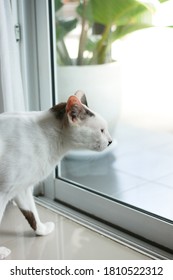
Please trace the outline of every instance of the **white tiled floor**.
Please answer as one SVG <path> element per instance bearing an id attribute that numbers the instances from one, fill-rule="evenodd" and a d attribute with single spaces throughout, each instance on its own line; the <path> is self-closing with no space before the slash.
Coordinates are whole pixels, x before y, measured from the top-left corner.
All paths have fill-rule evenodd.
<path id="1" fill-rule="evenodd" d="M 169 132 L 160 132 L 132 125 L 122 124 L 120 123 L 117 128 L 117 133 L 118 145 L 111 153 L 101 158 L 97 158 L 91 157 L 86 160 L 82 159 L 72 159 L 67 157 L 63 160 L 61 169 L 63 177 L 79 183 L 86 186 L 90 189 L 93 189 L 99 193 L 124 202 L 161 216 L 168 219 L 173 220 L 173 205 L 172 201 L 173 195 L 173 133 Z"/>
<path id="2" fill-rule="evenodd" d="M 140 259 L 144 260 L 150 258 L 144 255 L 105 237 L 93 231 L 82 226 L 77 223 L 38 205 L 40 216 L 43 221 L 53 221 L 55 224 L 55 231 L 50 235 L 43 237 L 36 237 L 34 233 L 16 206 L 10 204 L 7 208 L 0 229 L 0 246 L 5 246 L 13 251 L 7 259 L 24 260 L 31 259 L 64 259 L 68 260 L 77 259 L 121 259 Z"/>

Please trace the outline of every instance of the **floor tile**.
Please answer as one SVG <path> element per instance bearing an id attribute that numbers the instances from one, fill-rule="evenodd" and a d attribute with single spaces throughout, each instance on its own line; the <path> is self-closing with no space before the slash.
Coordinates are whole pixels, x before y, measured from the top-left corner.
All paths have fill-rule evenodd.
<path id="1" fill-rule="evenodd" d="M 168 219 L 173 220 L 173 206 L 172 202 L 173 194 L 173 190 L 166 186 L 160 184 L 154 183 L 151 182 L 137 187 L 133 189 L 118 194 L 116 197 L 122 201 L 146 211 L 148 211 L 155 214 Z"/>
<path id="2" fill-rule="evenodd" d="M 142 178 L 146 180 L 155 180 L 159 178 L 167 175 L 173 172 L 173 157 L 172 157 L 168 155 L 162 154 L 157 150 L 153 151 L 149 151 L 147 150 L 140 153 L 136 153 L 131 155 L 124 156 L 119 158 L 118 157 L 116 162 L 115 160 L 114 166 L 116 169 L 138 177 Z"/>
<path id="3" fill-rule="evenodd" d="M 156 131 L 149 130 L 131 125 L 124 125 L 120 124 L 117 128 L 116 136 L 118 144 L 115 151 L 116 156 L 126 155 L 129 153 L 133 153 L 140 152 L 144 149 L 154 149 L 160 147 L 166 146 L 167 145 L 171 145 L 173 142 L 173 135 L 169 133 L 156 132 Z"/>
<path id="4" fill-rule="evenodd" d="M 62 161 L 61 169 L 63 177 L 107 196 L 117 198 L 123 201 L 123 192 L 125 197 L 131 191 L 135 193 L 132 202 L 135 207 L 135 200 L 136 202 L 136 206 L 140 207 L 139 202 L 145 210 L 147 208 L 151 199 L 150 197 L 142 202 L 141 203 L 140 193 L 138 193 L 138 187 L 142 189 L 142 185 L 148 186 L 150 182 L 163 186 L 158 193 L 158 187 L 152 187 L 152 197 L 157 197 L 159 198 L 150 204 L 156 203 L 156 207 L 151 208 L 155 213 L 158 208 L 158 214 L 164 217 L 172 217 L 171 211 L 173 207 L 171 199 L 166 197 L 170 195 L 168 187 L 173 188 L 173 161 L 173 134 L 164 132 L 153 131 L 131 125 L 118 124 L 117 129 L 117 136 L 118 144 L 114 151 L 106 156 L 98 159 L 88 157 L 87 160 L 72 160 L 67 158 Z M 167 201 L 167 205 L 162 212 L 163 207 L 159 208 L 157 202 L 162 200 L 162 196 Z M 159 192 L 161 197 L 158 197 Z"/>
<path id="5" fill-rule="evenodd" d="M 173 190 L 173 173 L 172 173 L 168 175 L 158 179 L 157 182 L 160 183 L 161 183 L 172 188 Z"/>
<path id="6" fill-rule="evenodd" d="M 64 223 L 62 227 L 61 226 L 62 234 L 61 244 L 62 248 L 62 259 L 131 259 L 138 258 L 141 256 L 135 254 L 128 248 L 121 245 L 111 240 L 106 238 L 103 236 L 77 224 L 71 221 Z"/>
<path id="7" fill-rule="evenodd" d="M 10 255 L 7 259 L 15 260 L 40 259 L 44 260 L 53 259 L 80 260 L 95 259 L 140 259 L 144 260 L 150 258 L 134 250 L 116 242 L 71 220 L 66 218 L 43 207 L 37 206 L 40 214 L 45 220 L 50 219 L 55 222 L 55 231 L 50 235 L 42 237 L 37 237 L 29 227 L 24 219 L 21 219 L 20 213 L 15 206 L 9 205 L 4 217 L 3 223 L 0 232 L 1 246 L 5 246 L 12 251 Z M 15 215 L 15 224 L 11 223 Z M 5 238 L 5 236 L 10 234 L 10 238 Z"/>
<path id="8" fill-rule="evenodd" d="M 161 147 L 160 152 L 162 154 L 168 155 L 173 157 L 173 141 L 169 142 L 171 143 L 168 143 L 165 145 Z"/>
<path id="9" fill-rule="evenodd" d="M 117 192 L 118 193 L 134 187 L 141 184 L 145 183 L 146 181 L 142 179 L 136 177 L 117 170 L 113 166 L 113 162 L 109 161 L 102 162 L 98 164 L 98 162 L 85 162 L 84 164 L 82 161 L 79 167 L 78 163 L 72 162 L 72 169 L 70 162 L 67 160 L 63 162 L 63 177 L 72 181 L 86 186 L 90 189 L 94 190 L 105 195 L 116 197 Z"/>

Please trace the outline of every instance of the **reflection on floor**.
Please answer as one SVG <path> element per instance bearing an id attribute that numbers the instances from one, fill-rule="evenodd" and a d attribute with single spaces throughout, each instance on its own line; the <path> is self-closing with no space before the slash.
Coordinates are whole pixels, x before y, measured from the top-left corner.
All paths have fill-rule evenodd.
<path id="1" fill-rule="evenodd" d="M 101 158 L 97 158 L 93 156 L 89 156 L 81 159 L 72 157 L 67 157 L 63 160 L 61 170 L 61 175 L 66 178 L 79 183 L 102 194 L 109 196 L 140 208 L 166 218 L 172 220 L 173 220 L 173 142 L 173 133 L 157 132 L 133 126 L 125 125 L 120 124 L 117 129 L 117 137 L 118 145 L 111 153 Z"/>
<path id="2" fill-rule="evenodd" d="M 25 260 L 29 259 L 31 260 L 40 259 L 44 260 L 51 259 L 80 260 L 95 259 L 97 260 L 102 259 L 135 259 L 135 260 L 139 259 L 144 260 L 150 258 L 144 255 L 105 237 L 74 222 L 43 207 L 38 206 L 39 213 L 42 221 L 53 221 L 55 224 L 55 231 L 50 235 L 43 237 L 36 237 L 34 233 L 30 228 L 24 217 L 15 205 L 10 204 L 7 208 L 0 229 L 0 246 L 4 246 L 10 249 L 12 252 L 7 259 L 16 260 Z"/>

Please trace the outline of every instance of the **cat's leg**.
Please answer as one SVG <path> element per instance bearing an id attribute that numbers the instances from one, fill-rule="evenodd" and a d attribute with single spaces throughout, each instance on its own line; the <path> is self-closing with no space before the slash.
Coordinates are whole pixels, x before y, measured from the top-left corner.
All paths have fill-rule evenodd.
<path id="1" fill-rule="evenodd" d="M 6 206 L 8 202 L 8 198 L 7 195 L 2 192 L 0 192 L 0 225 L 2 220 L 2 219 Z M 11 250 L 3 246 L 0 246 L 0 260 L 5 259 L 11 252 Z"/>
<path id="2" fill-rule="evenodd" d="M 9 200 L 8 201 L 8 197 L 5 193 L 1 192 L 0 193 L 0 223 L 1 225 L 2 218 L 7 204 Z"/>
<path id="3" fill-rule="evenodd" d="M 36 233 L 38 235 L 46 235 L 50 233 L 54 230 L 54 223 L 51 222 L 43 223 L 40 221 L 39 217 L 34 200 L 32 193 L 32 187 L 28 188 L 28 189 L 20 191 L 20 193 L 15 197 L 15 201 L 17 204 L 19 208 L 27 220 L 30 225 Z"/>

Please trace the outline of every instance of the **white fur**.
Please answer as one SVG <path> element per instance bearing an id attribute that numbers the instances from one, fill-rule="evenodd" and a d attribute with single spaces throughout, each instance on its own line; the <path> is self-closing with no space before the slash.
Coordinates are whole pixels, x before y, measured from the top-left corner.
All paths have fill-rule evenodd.
<path id="1" fill-rule="evenodd" d="M 5 209 L 9 200 L 14 199 L 21 210 L 32 212 L 35 219 L 37 227 L 35 231 L 37 235 L 45 235 L 50 233 L 54 228 L 54 224 L 50 222 L 43 224 L 40 220 L 37 212 L 32 193 L 33 186 L 34 186 L 47 177 L 65 153 L 72 149 L 88 149 L 100 151 L 106 148 L 111 141 L 107 128 L 106 122 L 97 114 L 93 112 L 94 116 L 86 117 L 82 119 L 79 116 L 74 119 L 67 113 L 67 124 L 63 126 L 63 121 L 56 118 L 54 113 L 50 111 L 19 113 L 5 113 L 0 115 L 0 223 Z M 84 110 L 87 106 L 81 104 Z"/>
<path id="2" fill-rule="evenodd" d="M 0 247 L 0 260 L 2 260 L 8 257 L 8 256 L 11 252 L 10 249 L 9 249 L 5 247 Z"/>

